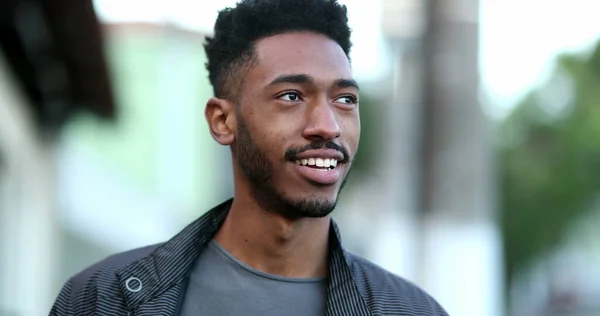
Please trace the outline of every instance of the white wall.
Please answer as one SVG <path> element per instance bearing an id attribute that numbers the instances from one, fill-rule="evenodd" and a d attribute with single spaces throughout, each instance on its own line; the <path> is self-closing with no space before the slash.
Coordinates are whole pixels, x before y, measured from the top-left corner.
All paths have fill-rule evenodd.
<path id="1" fill-rule="evenodd" d="M 4 155 L 5 168 L 0 173 L 0 281 L 0 311 L 8 311 L 24 316 L 44 315 L 48 313 L 53 297 L 55 284 L 53 280 L 57 250 L 54 206 L 53 161 L 51 147 L 39 140 L 25 100 L 16 87 L 2 55 L 0 56 L 0 146 Z"/>

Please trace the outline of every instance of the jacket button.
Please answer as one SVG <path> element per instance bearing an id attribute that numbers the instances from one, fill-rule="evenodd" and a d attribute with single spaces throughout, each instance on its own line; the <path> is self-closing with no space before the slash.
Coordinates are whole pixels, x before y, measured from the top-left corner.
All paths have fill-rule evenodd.
<path id="1" fill-rule="evenodd" d="M 142 283 L 140 279 L 135 277 L 130 277 L 126 280 L 125 284 L 128 291 L 135 293 L 138 292 L 142 290 Z"/>

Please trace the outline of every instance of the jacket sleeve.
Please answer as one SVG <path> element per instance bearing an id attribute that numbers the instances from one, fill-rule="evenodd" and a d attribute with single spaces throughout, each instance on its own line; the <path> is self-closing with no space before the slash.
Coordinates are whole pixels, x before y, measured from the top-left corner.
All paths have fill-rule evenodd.
<path id="1" fill-rule="evenodd" d="M 60 292 L 48 316 L 73 316 L 72 307 L 72 283 L 70 279 L 63 287 Z"/>

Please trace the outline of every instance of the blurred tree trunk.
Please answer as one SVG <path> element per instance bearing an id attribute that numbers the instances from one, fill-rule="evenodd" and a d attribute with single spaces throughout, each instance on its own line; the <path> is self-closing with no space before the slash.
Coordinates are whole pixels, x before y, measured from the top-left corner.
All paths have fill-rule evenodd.
<path id="1" fill-rule="evenodd" d="M 478 8 L 477 0 L 435 0 L 430 3 L 429 26 L 425 39 L 426 69 L 423 120 L 423 170 L 421 204 L 425 214 L 442 210 L 458 219 L 470 220 L 474 217 L 488 218 L 493 214 L 490 203 L 489 170 L 489 149 L 485 118 L 478 100 L 479 77 L 478 70 L 478 24 L 476 19 Z"/>
<path id="2" fill-rule="evenodd" d="M 418 215 L 420 219 L 422 236 L 421 255 L 422 278 L 426 288 L 430 288 L 452 315 L 501 315 L 501 295 L 500 240 L 494 213 L 491 153 L 486 120 L 478 100 L 479 79 L 478 60 L 478 17 L 479 5 L 477 0 L 430 0 L 427 9 L 428 23 L 424 38 L 425 68 L 423 111 L 421 115 L 422 125 L 421 171 Z"/>

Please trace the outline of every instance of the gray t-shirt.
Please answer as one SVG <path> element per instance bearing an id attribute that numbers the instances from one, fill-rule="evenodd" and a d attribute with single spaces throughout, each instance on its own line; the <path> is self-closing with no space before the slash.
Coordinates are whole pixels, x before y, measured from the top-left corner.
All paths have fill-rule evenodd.
<path id="1" fill-rule="evenodd" d="M 258 271 L 239 261 L 213 240 L 200 256 L 191 273 L 187 291 L 180 316 L 211 315 L 236 316 L 300 316 L 325 315 L 325 310 L 327 283 L 325 278 L 300 279 L 283 277 Z"/>

